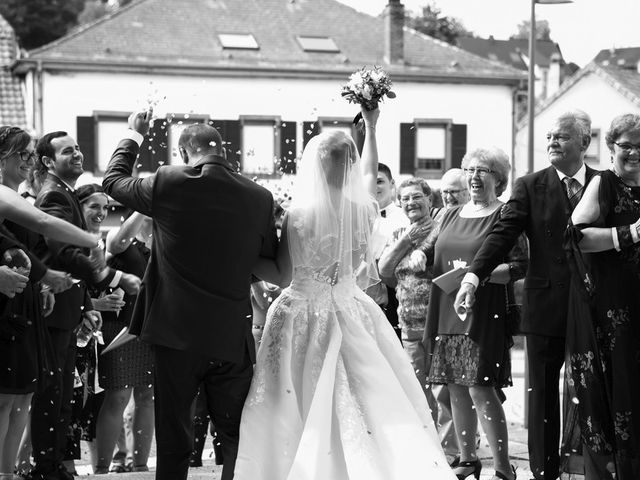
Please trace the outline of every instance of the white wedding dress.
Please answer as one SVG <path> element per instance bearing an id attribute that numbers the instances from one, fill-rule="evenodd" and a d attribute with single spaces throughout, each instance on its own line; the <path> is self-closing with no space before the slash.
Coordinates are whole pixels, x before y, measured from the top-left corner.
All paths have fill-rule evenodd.
<path id="1" fill-rule="evenodd" d="M 293 265 L 293 280 L 269 309 L 253 380 L 242 415 L 239 450 L 234 480 L 425 480 L 456 479 L 445 457 L 423 392 L 395 333 L 378 305 L 361 290 L 353 273 L 368 257 L 366 240 L 376 211 L 370 196 L 365 211 L 367 228 L 349 228 L 346 240 L 345 229 L 340 227 L 340 235 L 320 235 L 313 208 L 292 208 L 288 220 L 288 243 Z M 333 209 L 351 227 L 358 224 L 354 208 Z"/>

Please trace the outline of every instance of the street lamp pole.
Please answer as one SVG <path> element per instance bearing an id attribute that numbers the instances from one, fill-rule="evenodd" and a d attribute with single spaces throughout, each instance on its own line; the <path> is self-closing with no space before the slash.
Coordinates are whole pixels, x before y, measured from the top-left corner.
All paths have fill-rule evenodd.
<path id="1" fill-rule="evenodd" d="M 535 106 L 535 71 L 535 49 L 536 31 L 535 8 L 536 0 L 531 0 L 530 28 L 529 37 L 529 50 L 528 55 L 529 59 L 528 72 L 528 96 L 527 100 L 528 126 L 527 161 L 527 173 L 533 173 L 534 169 L 534 122 L 535 114 L 534 110 Z"/>
<path id="2" fill-rule="evenodd" d="M 536 26 L 535 7 L 536 3 L 541 4 L 560 4 L 573 3 L 573 0 L 531 0 L 530 23 L 529 44 L 528 87 L 528 100 L 527 104 L 528 122 L 527 166 L 527 173 L 532 173 L 534 170 L 534 146 L 535 94 L 535 53 L 536 31 Z"/>

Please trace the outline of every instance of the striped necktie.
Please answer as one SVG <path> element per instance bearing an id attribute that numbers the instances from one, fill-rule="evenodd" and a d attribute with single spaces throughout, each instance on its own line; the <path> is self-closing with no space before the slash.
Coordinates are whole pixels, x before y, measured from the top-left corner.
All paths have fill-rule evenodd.
<path id="1" fill-rule="evenodd" d="M 583 192 L 583 188 L 579 182 L 574 178 L 568 177 L 564 177 L 563 180 L 568 198 L 571 206 L 572 211 L 581 199 Z"/>

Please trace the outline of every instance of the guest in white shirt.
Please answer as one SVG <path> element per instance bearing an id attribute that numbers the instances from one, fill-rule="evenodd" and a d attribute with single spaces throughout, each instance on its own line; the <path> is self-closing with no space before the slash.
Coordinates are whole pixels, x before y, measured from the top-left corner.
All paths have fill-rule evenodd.
<path id="1" fill-rule="evenodd" d="M 380 162 L 378 168 L 376 197 L 379 207 L 379 215 L 374 225 L 371 238 L 373 254 L 378 262 L 385 247 L 392 239 L 393 234 L 397 229 L 409 226 L 409 220 L 402 210 L 395 202 L 395 182 L 388 166 Z M 372 288 L 368 292 L 381 307 L 400 338 L 400 332 L 398 324 L 397 308 L 398 304 L 395 294 L 395 278 L 385 278 L 382 283 Z"/>

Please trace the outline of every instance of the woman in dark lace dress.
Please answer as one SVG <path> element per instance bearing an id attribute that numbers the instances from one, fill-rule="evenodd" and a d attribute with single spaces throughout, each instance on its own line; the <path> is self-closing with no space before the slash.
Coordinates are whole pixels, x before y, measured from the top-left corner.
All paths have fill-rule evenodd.
<path id="1" fill-rule="evenodd" d="M 153 363 L 151 347 L 136 339 L 101 356 L 99 364 L 99 384 L 105 391 L 105 397 L 97 421 L 97 437 L 96 441 L 97 459 L 96 471 L 104 473 L 108 472 L 118 436 L 122 428 L 123 413 L 132 394 L 135 402 L 132 431 L 133 441 L 133 471 L 146 471 L 154 430 L 153 393 Z M 151 219 L 135 211 L 124 222 L 119 229 L 112 230 L 107 237 L 107 261 L 111 267 L 143 277 L 150 253 Z M 111 312 L 104 315 L 103 332 L 105 343 L 110 343 L 119 332 L 129 324 L 136 298 L 136 295 L 124 295 L 125 305 L 119 313 Z"/>
<path id="2" fill-rule="evenodd" d="M 434 384 L 446 384 L 450 392 L 454 426 L 460 449 L 460 464 L 453 469 L 459 479 L 464 479 L 472 475 L 479 479 L 482 466 L 477 456 L 475 438 L 478 417 L 481 422 L 493 454 L 495 478 L 512 480 L 516 477 L 509 463 L 507 430 L 504 413 L 497 389 L 511 385 L 511 367 L 509 350 L 513 343 L 512 334 L 506 313 L 508 298 L 513 298 L 513 281 L 523 277 L 528 264 L 525 244 L 520 242 L 494 271 L 489 280 L 478 289 L 478 301 L 463 320 L 456 313 L 453 307 L 456 291 L 446 292 L 436 286 L 432 287 L 425 332 L 426 351 L 434 351 L 427 381 Z M 467 204 L 447 210 L 442 217 L 435 245 L 433 274 L 434 278 L 462 264 L 470 264 L 486 236 L 500 217 L 503 205 L 496 197 L 505 190 L 510 166 L 507 155 L 499 149 L 477 149 L 466 154 L 462 162 L 471 199 Z"/>
<path id="3" fill-rule="evenodd" d="M 567 332 L 569 384 L 572 390 L 572 404 L 578 415 L 567 415 L 569 422 L 564 429 L 572 429 L 571 420 L 577 419 L 585 462 L 585 473 L 588 480 L 602 479 L 631 480 L 640 478 L 640 200 L 640 115 L 627 114 L 614 118 L 605 140 L 611 152 L 612 167 L 591 181 L 572 216 L 572 225 L 568 228 L 566 245 L 572 259 L 574 278 Z"/>

